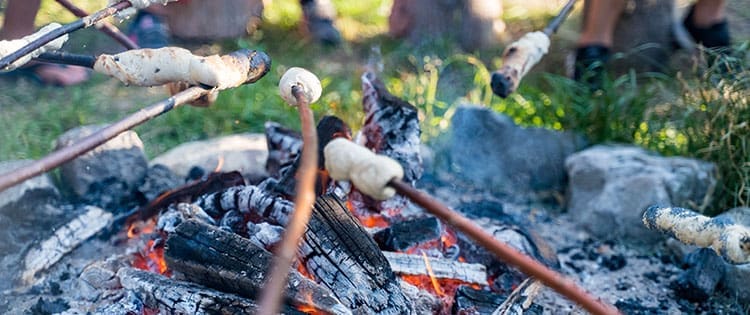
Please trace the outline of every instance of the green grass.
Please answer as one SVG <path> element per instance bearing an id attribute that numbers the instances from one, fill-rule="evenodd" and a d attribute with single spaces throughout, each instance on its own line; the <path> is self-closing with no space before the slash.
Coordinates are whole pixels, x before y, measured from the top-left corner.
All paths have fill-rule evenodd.
<path id="1" fill-rule="evenodd" d="M 222 92 L 211 108 L 182 107 L 136 128 L 146 147 L 147 154 L 152 157 L 182 142 L 241 132 L 261 132 L 265 121 L 272 120 L 294 128 L 299 126 L 297 111 L 282 102 L 276 87 L 279 77 L 291 66 L 307 67 L 321 78 L 324 89 L 323 98 L 313 107 L 317 118 L 330 113 L 341 117 L 356 129 L 362 121 L 359 77 L 366 66 L 383 67 L 383 80 L 392 92 L 419 107 L 424 140 L 429 142 L 445 132 L 457 105 L 464 103 L 482 104 L 510 116 L 521 125 L 583 132 L 593 143 L 614 142 L 633 143 L 665 154 L 697 157 L 717 163 L 723 184 L 718 188 L 715 202 L 702 208 L 710 212 L 719 212 L 736 205 L 750 205 L 749 117 L 747 98 L 749 92 L 747 63 L 743 63 L 727 77 L 699 67 L 665 75 L 627 73 L 609 80 L 602 91 L 590 93 L 587 88 L 564 77 L 561 68 L 565 48 L 572 45 L 580 17 L 574 14 L 553 42 L 553 50 L 543 63 L 523 81 L 518 92 L 506 99 L 493 96 L 489 87 L 489 71 L 499 68 L 501 47 L 470 53 L 461 52 L 455 43 L 445 41 L 417 47 L 387 38 L 387 17 L 391 2 L 387 0 L 335 1 L 340 16 L 337 25 L 347 41 L 339 48 L 327 48 L 311 43 L 298 28 L 300 9 L 296 0 L 276 0 L 265 12 L 265 22 L 252 36 L 210 45 L 191 47 L 204 51 L 229 51 L 239 48 L 252 48 L 266 51 L 274 61 L 269 74 L 257 83 Z M 52 149 L 52 142 L 64 131 L 79 125 L 112 122 L 142 107 L 167 97 L 166 92 L 159 88 L 126 87 L 101 75 L 94 75 L 92 80 L 81 86 L 66 88 L 40 87 L 28 82 L 0 83 L 0 124 L 4 129 L 0 136 L 0 160 L 41 157 Z M 506 4 L 505 18 L 511 38 L 528 31 L 541 28 L 557 7 L 544 1 L 535 2 L 508 0 Z M 67 50 L 94 53 L 118 48 L 108 38 L 91 29 L 73 34 Z M 46 1 L 37 21 L 41 25 L 51 21 L 69 22 L 74 18 L 60 10 L 53 1 Z M 106 1 L 86 1 L 85 8 L 92 12 Z M 739 45 L 737 54 L 746 54 L 749 48 Z M 749 34 L 740 34 L 746 40 Z"/>

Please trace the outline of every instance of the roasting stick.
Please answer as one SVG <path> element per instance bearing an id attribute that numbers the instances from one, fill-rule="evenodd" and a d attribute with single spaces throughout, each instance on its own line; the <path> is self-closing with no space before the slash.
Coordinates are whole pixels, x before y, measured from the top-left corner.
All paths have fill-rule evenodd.
<path id="1" fill-rule="evenodd" d="M 292 67 L 282 77 L 279 84 L 280 94 L 285 101 L 298 108 L 301 124 L 303 143 L 300 166 L 297 173 L 296 194 L 294 202 L 294 211 L 274 256 L 270 274 L 263 290 L 258 311 L 259 315 L 270 315 L 277 314 L 286 284 L 290 268 L 296 256 L 298 246 L 311 216 L 312 207 L 315 201 L 315 183 L 318 167 L 318 137 L 310 104 L 318 100 L 322 91 L 321 83 L 315 75 L 305 69 Z"/>
<path id="2" fill-rule="evenodd" d="M 194 86 L 176 94 L 169 98 L 153 104 L 130 115 L 69 146 L 59 149 L 28 165 L 4 174 L 0 174 L 0 192 L 10 187 L 55 168 L 91 150 L 122 133 L 151 119 L 218 89 L 232 88 L 244 84 L 255 82 L 264 76 L 270 68 L 270 59 L 265 53 L 246 50 L 241 50 L 229 55 L 236 59 L 234 65 L 240 68 L 235 70 L 245 74 L 245 81 L 237 82 L 237 86 L 226 86 L 222 88 L 217 88 L 205 86 Z"/>
<path id="3" fill-rule="evenodd" d="M 493 93 L 503 98 L 505 98 L 516 90 L 521 80 L 528 72 L 531 68 L 537 64 L 548 51 L 550 44 L 550 36 L 555 33 L 573 9 L 576 0 L 569 0 L 561 10 L 545 28 L 541 31 L 532 32 L 525 35 L 522 38 L 508 46 L 503 54 L 503 66 L 491 75 L 491 86 Z"/>
<path id="4" fill-rule="evenodd" d="M 128 49 L 136 49 L 140 48 L 138 45 L 125 35 L 115 26 L 110 23 L 105 21 L 100 22 L 95 24 L 95 27 L 121 44 Z M 75 15 L 77 17 L 82 18 L 87 16 L 90 14 L 85 11 L 67 0 L 56 0 L 59 4 Z"/>
<path id="5" fill-rule="evenodd" d="M 3 70 L 14 62 L 38 49 L 48 43 L 60 37 L 79 29 L 88 27 L 107 17 L 111 16 L 121 10 L 132 6 L 130 1 L 122 1 L 103 9 L 83 18 L 82 18 L 46 33 L 42 36 L 30 42 L 14 52 L 0 58 L 0 70 Z"/>
<path id="6" fill-rule="evenodd" d="M 620 314 L 617 309 L 593 296 L 562 275 L 548 268 L 539 262 L 496 239 L 470 220 L 447 207 L 428 195 L 401 181 L 403 171 L 399 163 L 385 156 L 377 155 L 371 151 L 348 140 L 340 138 L 331 141 L 324 149 L 326 169 L 334 180 L 350 180 L 354 186 L 362 192 L 376 199 L 382 200 L 392 197 L 396 192 L 405 196 L 438 218 L 470 237 L 479 244 L 493 253 L 502 260 L 517 268 L 526 274 L 536 279 L 577 303 L 592 314 Z"/>

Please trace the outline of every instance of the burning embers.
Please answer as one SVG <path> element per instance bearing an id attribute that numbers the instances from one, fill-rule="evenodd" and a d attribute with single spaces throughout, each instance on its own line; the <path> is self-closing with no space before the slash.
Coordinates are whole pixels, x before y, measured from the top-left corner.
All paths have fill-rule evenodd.
<path id="1" fill-rule="evenodd" d="M 318 197 L 298 252 L 297 264 L 290 271 L 290 279 L 285 292 L 287 306 L 302 312 L 343 314 L 356 313 L 398 314 L 419 313 L 427 309 L 441 313 L 459 312 L 453 304 L 458 289 L 486 291 L 501 287 L 487 281 L 504 278 L 500 274 L 488 273 L 486 265 L 472 264 L 485 256 L 469 257 L 475 252 L 459 247 L 461 236 L 448 229 L 435 218 L 420 211 L 405 198 L 397 196 L 384 201 L 377 201 L 360 192 L 355 185 L 329 179 L 321 153 L 317 184 Z M 158 219 L 135 223 L 129 227 L 128 235 L 140 244 L 132 265 L 137 268 L 188 281 L 255 300 L 264 286 L 272 256 L 270 252 L 279 242 L 294 209 L 295 173 L 299 165 L 301 142 L 298 135 L 275 124 L 266 124 L 270 155 L 267 167 L 273 176 L 256 185 L 246 185 L 234 175 L 209 174 L 203 179 L 170 192 L 140 211 L 147 216 L 160 210 Z M 405 182 L 413 183 L 423 174 L 419 153 L 419 130 L 416 108 L 388 93 L 373 74 L 366 73 L 363 77 L 365 124 L 355 140 L 375 152 L 392 157 L 402 166 Z M 318 125 L 320 152 L 334 138 L 352 139 L 348 126 L 335 117 L 324 117 Z M 411 285 L 430 293 L 439 304 L 426 307 L 415 304 L 418 299 L 412 292 Z M 498 271 L 496 260 L 489 262 L 490 271 Z"/>

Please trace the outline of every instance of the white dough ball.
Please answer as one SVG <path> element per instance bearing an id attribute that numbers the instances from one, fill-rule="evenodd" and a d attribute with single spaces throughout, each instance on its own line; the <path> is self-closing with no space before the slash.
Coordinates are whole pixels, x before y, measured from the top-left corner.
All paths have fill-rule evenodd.
<path id="1" fill-rule="evenodd" d="M 280 96 L 290 105 L 297 106 L 297 101 L 292 92 L 292 87 L 298 85 L 302 87 L 304 94 L 310 103 L 316 102 L 320 97 L 322 93 L 322 87 L 320 82 L 316 75 L 305 69 L 297 67 L 293 67 L 287 70 L 280 80 L 279 85 Z"/>

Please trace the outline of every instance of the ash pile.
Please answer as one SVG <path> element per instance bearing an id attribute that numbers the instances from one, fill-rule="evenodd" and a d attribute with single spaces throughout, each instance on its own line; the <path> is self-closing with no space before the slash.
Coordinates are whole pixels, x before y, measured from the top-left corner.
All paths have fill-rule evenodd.
<path id="1" fill-rule="evenodd" d="M 37 177 L 0 194 L 0 223 L 6 242 L 0 248 L 2 257 L 1 313 L 129 314 L 184 313 L 235 314 L 256 312 L 275 249 L 292 212 L 302 143 L 299 133 L 269 121 L 265 135 L 244 134 L 184 145 L 149 161 L 135 132 L 128 132 L 64 166 L 55 180 L 49 175 Z M 578 135 L 517 126 L 508 118 L 479 107 L 465 106 L 454 115 L 451 135 L 431 148 L 421 144 L 417 109 L 390 94 L 373 74 L 362 76 L 364 124 L 356 135 L 342 120 L 329 115 L 318 122 L 320 150 L 331 141 L 342 137 L 395 160 L 404 168 L 404 181 L 423 189 L 466 216 L 496 238 L 565 275 L 625 313 L 741 313 L 750 296 L 746 285 L 750 270 L 744 265 L 731 263 L 712 246 L 691 247 L 649 229 L 641 222 L 643 211 L 653 204 L 681 206 L 702 201 L 715 183 L 710 163 L 680 158 L 665 158 L 628 146 L 587 146 Z M 282 314 L 326 313 L 339 314 L 549 314 L 582 312 L 580 308 L 500 260 L 467 237 L 398 195 L 384 201 L 373 200 L 350 183 L 332 180 L 320 160 L 316 188 L 318 196 L 286 288 Z M 747 226 L 743 215 L 749 209 L 737 209 L 730 216 L 705 223 L 722 231 L 731 226 Z M 98 129 L 94 126 L 68 131 L 57 143 L 61 147 Z M 11 169 L 23 161 L 1 165 Z"/>

